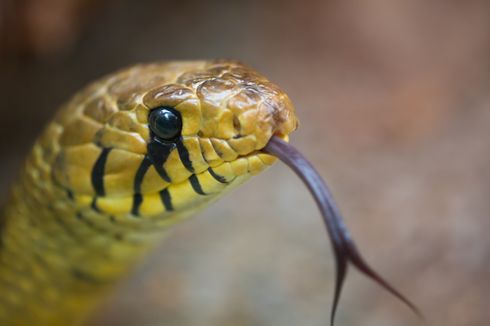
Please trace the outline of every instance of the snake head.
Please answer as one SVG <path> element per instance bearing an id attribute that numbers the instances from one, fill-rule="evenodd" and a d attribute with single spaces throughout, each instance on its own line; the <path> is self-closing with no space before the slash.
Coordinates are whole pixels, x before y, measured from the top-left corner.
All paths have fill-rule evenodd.
<path id="1" fill-rule="evenodd" d="M 293 106 L 286 94 L 260 74 L 236 61 L 209 61 L 159 63 L 134 66 L 106 77 L 88 86 L 63 107 L 46 133 L 58 139 L 50 152 L 57 152 L 54 161 L 54 181 L 70 192 L 79 210 L 95 210 L 103 215 L 130 218 L 146 216 L 170 217 L 189 213 L 245 180 L 273 163 L 276 158 L 262 151 L 273 134 L 284 139 L 298 126 Z"/>

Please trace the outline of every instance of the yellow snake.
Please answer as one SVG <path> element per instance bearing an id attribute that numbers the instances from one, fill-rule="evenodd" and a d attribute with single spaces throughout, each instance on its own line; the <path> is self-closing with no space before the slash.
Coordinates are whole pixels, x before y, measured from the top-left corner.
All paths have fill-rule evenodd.
<path id="1" fill-rule="evenodd" d="M 272 138 L 286 140 L 297 124 L 294 108 L 286 94 L 260 74 L 238 62 L 218 60 L 212 61 L 173 62 L 137 65 L 105 77 L 87 86 L 62 107 L 34 144 L 3 212 L 0 234 L 0 325 L 69 325 L 82 323 L 117 280 L 121 279 L 162 237 L 167 228 L 187 217 L 275 162 L 276 158 L 264 150 Z"/>

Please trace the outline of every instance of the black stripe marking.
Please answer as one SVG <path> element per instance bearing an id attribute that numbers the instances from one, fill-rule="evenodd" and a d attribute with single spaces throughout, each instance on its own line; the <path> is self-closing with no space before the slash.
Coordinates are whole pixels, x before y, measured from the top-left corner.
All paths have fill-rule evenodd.
<path id="1" fill-rule="evenodd" d="M 73 276 L 78 279 L 80 280 L 88 283 L 101 284 L 107 283 L 107 281 L 104 281 L 99 279 L 92 275 L 87 272 L 77 269 L 78 268 L 73 268 L 71 271 Z"/>
<path id="2" fill-rule="evenodd" d="M 216 146 L 212 143 L 214 142 L 210 142 L 211 146 L 217 155 L 221 158 L 222 158 L 223 154 L 220 150 L 216 148 Z"/>
<path id="3" fill-rule="evenodd" d="M 163 165 L 155 165 L 155 168 L 157 172 L 163 180 L 170 183 L 171 181 L 170 176 L 169 178 L 168 174 L 164 168 Z"/>
<path id="4" fill-rule="evenodd" d="M 141 194 L 139 193 L 135 193 L 133 197 L 133 203 L 131 211 L 132 214 L 137 217 L 139 216 L 139 209 L 143 200 L 143 198 Z"/>
<path id="5" fill-rule="evenodd" d="M 136 173 L 134 181 L 134 193 L 137 194 L 141 193 L 141 185 L 143 181 L 145 175 L 152 163 L 147 154 L 145 156 L 141 162 L 139 167 Z"/>
<path id="6" fill-rule="evenodd" d="M 70 200 L 74 200 L 74 195 L 72 191 L 68 189 L 66 189 L 66 193 L 68 197 Z"/>
<path id="7" fill-rule="evenodd" d="M 206 194 L 203 190 L 201 186 L 197 176 L 194 174 L 189 177 L 189 180 L 194 191 L 197 193 L 201 195 L 206 195 Z"/>
<path id="8" fill-rule="evenodd" d="M 185 167 L 189 172 L 194 173 L 194 169 L 192 165 L 192 161 L 190 160 L 189 153 L 187 149 L 184 145 L 181 137 L 177 142 L 176 142 L 179 155 L 181 161 Z"/>
<path id="9" fill-rule="evenodd" d="M 105 172 L 105 167 L 108 156 L 112 148 L 102 148 L 102 150 L 94 165 L 92 170 L 91 177 L 92 185 L 95 191 L 98 196 L 104 196 L 105 192 L 103 179 Z"/>
<path id="10" fill-rule="evenodd" d="M 101 211 L 97 206 L 97 197 L 94 197 L 91 204 L 91 208 L 97 212 L 100 213 Z"/>
<path id="11" fill-rule="evenodd" d="M 203 147 L 201 146 L 201 142 L 198 141 L 197 143 L 199 147 L 199 153 L 201 153 L 201 156 L 204 162 L 208 164 L 209 164 L 209 162 L 206 158 L 205 154 L 204 153 Z"/>
<path id="12" fill-rule="evenodd" d="M 225 177 L 222 176 L 218 174 L 210 167 L 209 166 L 208 171 L 213 178 L 217 181 L 224 184 L 227 184 L 228 182 Z"/>
<path id="13" fill-rule="evenodd" d="M 171 179 L 166 171 L 163 166 L 171 152 L 176 147 L 175 143 L 163 143 L 155 138 L 150 141 L 147 147 L 148 154 L 147 155 L 148 158 L 155 167 L 156 170 L 164 181 L 171 183 Z"/>
<path id="14" fill-rule="evenodd" d="M 160 194 L 161 200 L 167 212 L 168 211 L 173 211 L 174 209 L 172 203 L 171 195 L 170 194 L 167 188 L 166 188 L 159 192 L 161 193 Z"/>

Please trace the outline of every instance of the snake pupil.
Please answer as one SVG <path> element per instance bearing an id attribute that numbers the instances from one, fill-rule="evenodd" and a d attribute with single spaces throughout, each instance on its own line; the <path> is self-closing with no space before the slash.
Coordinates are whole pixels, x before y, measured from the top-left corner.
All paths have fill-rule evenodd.
<path id="1" fill-rule="evenodd" d="M 180 113 L 173 108 L 164 106 L 153 109 L 150 113 L 149 118 L 149 125 L 152 132 L 158 137 L 164 140 L 172 140 L 179 136 L 181 132 L 182 126 L 182 121 Z"/>

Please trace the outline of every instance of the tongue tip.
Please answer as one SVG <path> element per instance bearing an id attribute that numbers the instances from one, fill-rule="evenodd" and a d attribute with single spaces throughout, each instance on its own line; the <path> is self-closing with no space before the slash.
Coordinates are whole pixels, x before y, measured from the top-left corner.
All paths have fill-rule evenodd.
<path id="1" fill-rule="evenodd" d="M 330 322 L 331 326 L 334 326 L 335 320 L 336 315 L 345 279 L 347 274 L 348 268 L 348 261 L 346 260 L 346 256 L 344 256 L 336 250 L 335 254 L 336 260 L 336 275 L 334 295 L 331 308 Z"/>
<path id="2" fill-rule="evenodd" d="M 372 269 L 365 261 L 355 247 L 353 243 L 349 245 L 349 260 L 360 272 L 383 288 L 394 296 L 402 302 L 416 315 L 423 320 L 425 319 L 423 315 L 420 311 L 415 304 L 413 304 L 410 300 L 387 281 L 379 274 Z"/>

